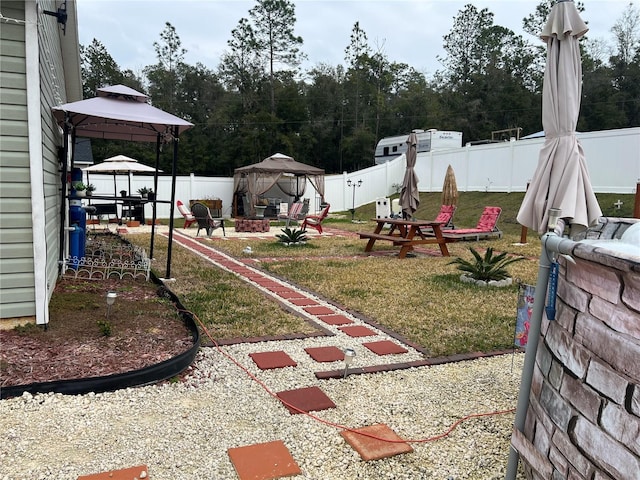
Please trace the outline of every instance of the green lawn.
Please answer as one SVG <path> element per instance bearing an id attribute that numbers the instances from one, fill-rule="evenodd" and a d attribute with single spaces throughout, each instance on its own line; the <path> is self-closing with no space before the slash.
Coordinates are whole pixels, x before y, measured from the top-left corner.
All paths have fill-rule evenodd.
<path id="1" fill-rule="evenodd" d="M 354 235 L 313 237 L 305 247 L 286 247 L 274 241 L 252 241 L 252 257 L 261 259 L 263 268 L 362 314 L 423 346 L 434 356 L 507 348 L 512 345 L 518 289 L 516 285 L 506 288 L 484 288 L 458 282 L 459 273 L 447 258 L 420 255 L 402 260 L 392 256 L 367 257 L 362 255 L 365 242 Z M 200 258 L 181 248 L 173 248 L 172 274 L 177 281 L 169 286 L 182 300 L 185 306 L 196 313 L 211 329 L 216 338 L 308 332 L 313 329 L 299 318 L 282 310 L 275 302 L 266 301 L 263 295 L 232 275 L 210 266 Z M 473 227 L 485 205 L 500 206 L 503 212 L 498 225 L 504 233 L 504 238 L 474 242 L 449 243 L 450 256 L 470 258 L 469 246 L 481 251 L 488 247 L 528 259 L 511 265 L 507 268 L 514 278 L 535 285 L 540 251 L 540 242 L 535 232 L 528 232 L 526 245 L 520 245 L 521 228 L 515 220 L 523 193 L 461 193 L 454 221 L 457 227 Z M 365 223 L 351 223 L 349 212 L 334 212 L 324 225 L 354 232 L 373 230 L 373 223 L 366 220 L 375 216 L 375 204 L 357 208 L 356 218 Z M 604 215 L 631 216 L 634 195 L 598 195 Z M 433 219 L 439 209 L 440 193 L 421 194 L 421 203 L 416 218 Z M 233 256 L 242 257 L 246 241 L 215 242 Z M 158 238 L 155 256 L 158 273 L 163 272 L 166 261 L 166 241 Z M 129 235 L 130 240 L 144 247 L 148 246 L 148 235 Z M 613 205 L 620 198 L 624 207 L 618 212 Z M 391 249 L 387 243 L 376 250 Z"/>

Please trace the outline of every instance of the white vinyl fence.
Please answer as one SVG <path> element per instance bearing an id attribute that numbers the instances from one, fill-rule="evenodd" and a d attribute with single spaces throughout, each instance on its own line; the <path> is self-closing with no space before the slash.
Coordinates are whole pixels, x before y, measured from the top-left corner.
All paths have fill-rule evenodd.
<path id="1" fill-rule="evenodd" d="M 523 192 L 534 173 L 544 138 L 537 138 L 494 144 L 470 146 L 443 151 L 428 152 L 418 154 L 416 172 L 419 179 L 418 189 L 423 192 L 434 192 L 441 191 L 447 167 L 451 165 L 454 170 L 459 191 Z M 636 184 L 640 179 L 640 128 L 623 129 L 582 133 L 578 135 L 584 151 L 594 190 L 598 193 L 636 193 Z M 405 171 L 405 157 L 403 155 L 391 161 L 355 172 L 325 176 L 325 198 L 331 205 L 331 211 L 344 211 L 365 204 L 374 202 L 376 198 L 389 196 L 397 191 L 395 186 L 402 183 Z M 223 216 L 232 216 L 233 179 L 229 177 L 198 177 L 192 175 L 176 177 L 176 199 L 186 204 L 191 199 L 219 198 L 223 200 Z M 96 194 L 114 194 L 113 176 L 91 174 L 89 180 L 97 187 Z M 159 177 L 158 200 L 170 200 L 171 176 L 163 175 Z M 131 192 L 135 194 L 140 187 L 153 187 L 153 177 L 131 175 Z M 320 199 L 309 183 L 304 197 L 311 199 L 311 210 L 319 211 Z M 117 176 L 117 191 L 128 190 L 128 179 L 126 175 Z M 158 209 L 157 218 L 167 218 L 169 214 L 169 203 L 160 203 Z M 347 180 L 357 183 L 361 179 L 361 187 L 348 187 Z M 146 217 L 151 219 L 151 207 L 146 205 Z"/>

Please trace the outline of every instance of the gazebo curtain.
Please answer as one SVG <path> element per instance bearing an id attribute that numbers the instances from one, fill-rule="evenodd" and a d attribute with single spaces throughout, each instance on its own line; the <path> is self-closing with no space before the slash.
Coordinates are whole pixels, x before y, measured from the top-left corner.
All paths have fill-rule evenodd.
<path id="1" fill-rule="evenodd" d="M 249 211 L 243 213 L 255 216 L 255 205 L 259 196 L 264 194 L 275 186 L 284 193 L 297 199 L 304 194 L 306 187 L 306 180 L 309 180 L 324 201 L 324 170 L 319 168 L 296 161 L 291 157 L 280 153 L 276 153 L 258 163 L 235 169 L 234 174 L 234 199 L 237 208 L 239 197 L 243 199 L 242 194 L 246 194 Z"/>
<path id="2" fill-rule="evenodd" d="M 273 173 L 269 174 L 261 172 L 251 172 L 246 174 L 234 175 L 234 193 L 246 194 L 248 202 L 251 211 L 244 214 L 255 215 L 255 206 L 259 197 L 269 191 L 275 186 L 285 194 L 292 197 L 297 198 L 301 197 L 306 191 L 306 183 L 307 177 L 303 175 L 298 175 L 294 177 L 287 177 L 282 173 Z M 322 188 L 324 191 L 324 177 L 322 177 L 322 182 L 318 182 L 318 180 L 309 178 L 314 188 L 316 183 L 322 184 Z M 324 194 L 319 192 L 322 198 Z M 282 181 L 283 179 L 288 181 Z"/>

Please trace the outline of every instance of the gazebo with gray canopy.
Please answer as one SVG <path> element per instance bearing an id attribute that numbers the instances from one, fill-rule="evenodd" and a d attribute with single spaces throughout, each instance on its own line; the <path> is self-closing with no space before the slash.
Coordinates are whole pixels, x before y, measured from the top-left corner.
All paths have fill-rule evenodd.
<path id="1" fill-rule="evenodd" d="M 286 194 L 298 198 L 304 193 L 307 178 L 324 201 L 324 177 L 325 173 L 323 169 L 299 162 L 288 156 L 280 153 L 276 153 L 258 163 L 234 169 L 234 203 L 238 193 L 246 193 L 249 201 L 250 212 L 244 212 L 255 216 L 255 204 L 258 197 L 276 186 Z M 280 180 L 287 174 L 293 175 L 292 180 L 288 186 Z M 305 182 L 299 182 L 302 177 Z"/>
<path id="2" fill-rule="evenodd" d="M 176 179 L 176 171 L 178 151 L 178 136 L 194 125 L 189 122 L 163 111 L 147 103 L 148 96 L 123 85 L 116 85 L 98 89 L 96 97 L 76 102 L 61 105 L 53 108 L 53 114 L 59 124 L 64 130 L 64 145 L 63 166 L 61 179 L 62 189 L 60 239 L 61 249 L 60 258 L 62 266 L 65 240 L 65 221 L 67 205 L 68 186 L 66 174 L 68 167 L 67 162 L 69 147 L 69 137 L 72 137 L 71 145 L 75 144 L 75 136 L 141 142 L 156 142 L 156 172 L 154 176 L 154 191 L 157 191 L 160 144 L 173 142 L 172 183 L 171 189 L 169 237 L 166 278 L 170 278 Z M 157 195 L 153 202 L 153 215 L 150 254 L 152 259 L 155 233 L 156 205 L 158 201 L 166 203 L 168 201 L 158 200 Z M 71 158 L 72 166 L 74 160 L 72 154 Z"/>

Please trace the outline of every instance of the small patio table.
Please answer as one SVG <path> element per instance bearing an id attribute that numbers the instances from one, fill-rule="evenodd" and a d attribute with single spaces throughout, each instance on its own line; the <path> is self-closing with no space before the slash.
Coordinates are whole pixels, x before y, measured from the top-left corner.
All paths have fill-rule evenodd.
<path id="1" fill-rule="evenodd" d="M 395 246 L 401 246 L 398 258 L 405 258 L 408 253 L 413 250 L 415 245 L 430 244 L 438 244 L 441 252 L 442 256 L 449 256 L 449 252 L 446 244 L 448 240 L 443 237 L 440 222 L 419 220 L 415 221 L 391 218 L 377 218 L 372 220 L 377 224 L 373 233 L 359 232 L 360 239 L 369 239 L 364 252 L 370 252 L 377 240 L 390 241 Z M 386 233 L 382 233 L 384 228 L 390 228 Z"/>

